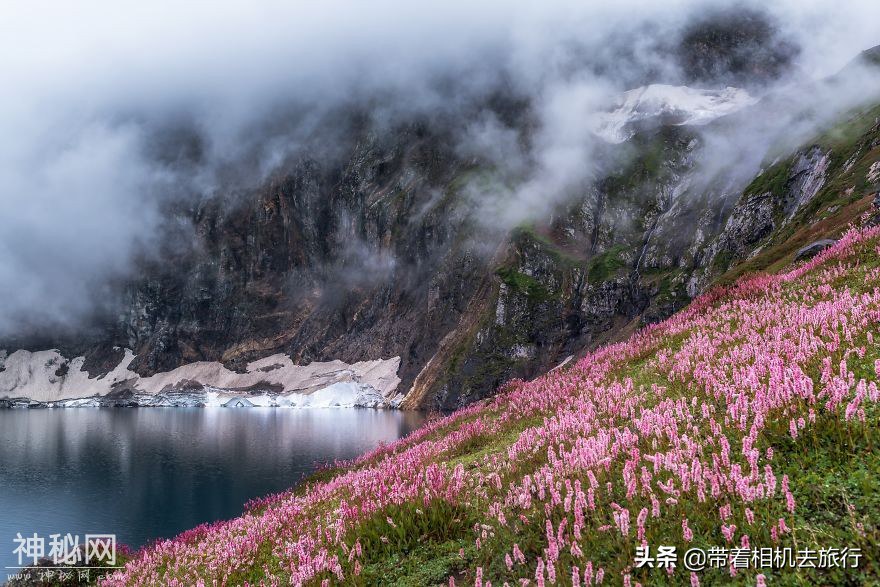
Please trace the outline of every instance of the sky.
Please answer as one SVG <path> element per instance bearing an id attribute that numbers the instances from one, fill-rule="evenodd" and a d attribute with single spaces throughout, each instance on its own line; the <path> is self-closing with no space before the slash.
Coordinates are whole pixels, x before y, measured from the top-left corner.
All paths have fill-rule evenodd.
<path id="1" fill-rule="evenodd" d="M 611 97 L 652 72 L 665 80 L 681 80 L 677 65 L 657 47 L 712 11 L 763 5 L 782 39 L 799 49 L 790 73 L 801 79 L 817 79 L 836 72 L 860 51 L 880 43 L 880 4 L 874 0 L 779 0 L 760 3 L 693 0 L 591 2 L 586 0 L 430 2 L 331 0 L 317 1 L 215 0 L 210 2 L 6 0 L 0 17 L 0 336 L 25 333 L 34 326 L 75 327 L 101 305 L 105 284 L 134 275 L 133 257 L 157 251 L 168 219 L 160 212 L 164 204 L 227 188 L 257 186 L 291 153 L 312 148 L 320 115 L 344 104 L 363 104 L 380 97 L 387 116 L 462 109 L 504 80 L 534 102 L 539 124 L 531 153 L 516 152 L 510 131 L 489 118 L 474 120 L 462 138 L 462 150 L 479 149 L 486 157 L 532 164 L 513 194 L 517 221 L 540 206 L 534 194 L 562 193 L 586 179 L 583 165 L 595 146 L 590 117 Z M 199 152 L 195 161 L 173 139 L 178 130 L 198 138 Z M 455 79 L 453 93 L 437 91 L 437 78 Z"/>

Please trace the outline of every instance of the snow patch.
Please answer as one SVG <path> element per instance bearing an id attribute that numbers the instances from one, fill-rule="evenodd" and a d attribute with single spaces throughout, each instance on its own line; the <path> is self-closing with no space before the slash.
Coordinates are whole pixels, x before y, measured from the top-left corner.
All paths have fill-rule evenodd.
<path id="1" fill-rule="evenodd" d="M 630 139 L 636 132 L 632 125 L 639 122 L 657 118 L 665 119 L 666 123 L 676 125 L 702 125 L 740 110 L 757 102 L 748 92 L 742 89 L 731 87 L 721 90 L 696 89 L 685 86 L 676 86 L 655 84 L 642 87 L 625 92 L 615 105 L 615 109 L 600 116 L 599 121 L 594 133 L 608 142 L 618 144 Z"/>
<path id="2" fill-rule="evenodd" d="M 222 390 L 212 389 L 206 392 L 203 404 L 207 407 L 227 407 L 238 404 L 238 400 L 244 400 L 253 407 L 292 408 L 368 407 L 381 407 L 387 404 L 387 398 L 378 390 L 369 385 L 353 382 L 338 382 L 311 393 L 295 393 L 281 394 L 267 393 L 255 395 L 241 395 Z"/>
<path id="3" fill-rule="evenodd" d="M 148 377 L 141 377 L 129 368 L 136 355 L 126 348 L 124 357 L 111 372 L 93 379 L 83 370 L 84 356 L 66 360 L 56 349 L 34 352 L 19 350 L 9 355 L 0 355 L 4 370 L 0 371 L 0 398 L 27 398 L 41 402 L 55 402 L 60 406 L 76 407 L 102 404 L 96 398 L 113 393 L 117 395 L 124 393 L 134 404 L 158 406 L 221 405 L 233 397 L 243 397 L 256 406 L 314 407 L 335 405 L 344 406 L 379 406 L 393 394 L 400 382 L 397 373 L 400 362 L 399 357 L 348 364 L 338 360 L 297 365 L 285 354 L 277 354 L 249 363 L 244 374 L 229 370 L 219 362 L 197 362 Z"/>
<path id="4" fill-rule="evenodd" d="M 90 379 L 88 372 L 82 369 L 85 358 L 79 357 L 69 360 L 64 357 L 55 349 L 35 352 L 18 350 L 7 356 L 4 362 L 5 369 L 0 374 L 0 397 L 24 397 L 39 401 L 44 401 L 65 398 L 78 398 L 109 393 L 115 384 L 125 381 L 137 375 L 126 369 L 135 356 L 132 352 L 127 350 L 123 359 L 113 370 L 100 379 Z"/>

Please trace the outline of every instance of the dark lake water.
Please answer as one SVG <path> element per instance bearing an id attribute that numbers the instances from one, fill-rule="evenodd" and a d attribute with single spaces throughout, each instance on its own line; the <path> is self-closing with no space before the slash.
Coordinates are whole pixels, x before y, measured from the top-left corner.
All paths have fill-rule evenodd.
<path id="1" fill-rule="evenodd" d="M 203 522 L 236 517 L 249 499 L 289 488 L 315 469 L 316 463 L 356 457 L 383 442 L 391 442 L 417 428 L 423 420 L 419 413 L 350 408 L 297 410 L 265 408 L 237 409 L 215 408 L 82 408 L 76 409 L 0 410 L 0 566 L 17 566 L 15 534 L 45 536 L 48 551 L 48 535 L 116 534 L 118 542 L 137 547 L 158 537 L 171 537 Z"/>

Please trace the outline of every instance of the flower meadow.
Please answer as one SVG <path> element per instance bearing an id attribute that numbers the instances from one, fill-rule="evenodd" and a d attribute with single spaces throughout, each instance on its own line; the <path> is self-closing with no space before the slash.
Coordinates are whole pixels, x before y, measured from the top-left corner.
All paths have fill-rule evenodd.
<path id="1" fill-rule="evenodd" d="M 249 503 L 242 517 L 199 527 L 141 550 L 121 571 L 103 580 L 104 586 L 143 585 L 477 585 L 797 585 L 879 584 L 880 458 L 878 392 L 880 299 L 880 228 L 848 231 L 837 244 L 813 259 L 782 274 L 752 276 L 706 294 L 667 321 L 646 327 L 626 342 L 598 349 L 572 365 L 528 382 L 512 381 L 496 397 L 434 420 L 406 438 L 324 472 L 302 487 Z M 682 568 L 635 567 L 638 546 L 674 545 L 680 553 L 690 547 L 861 548 L 859 568 L 715 568 L 693 573 Z"/>

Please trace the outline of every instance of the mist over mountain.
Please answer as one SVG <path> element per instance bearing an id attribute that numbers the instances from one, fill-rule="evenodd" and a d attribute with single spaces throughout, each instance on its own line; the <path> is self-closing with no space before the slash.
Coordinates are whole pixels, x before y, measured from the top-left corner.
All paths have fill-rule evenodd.
<path id="1" fill-rule="evenodd" d="M 60 348 L 67 359 L 82 354 L 92 375 L 109 371 L 132 349 L 132 369 L 145 376 L 195 361 L 219 361 L 239 371 L 251 360 L 281 351 L 300 362 L 338 358 L 349 362 L 400 356 L 403 386 L 416 385 L 420 375 L 445 386 L 425 368 L 477 353 L 471 339 L 506 348 L 500 366 L 482 357 L 472 369 L 474 396 L 449 397 L 451 403 L 470 401 L 511 376 L 533 374 L 585 343 L 593 345 L 636 316 L 664 316 L 686 298 L 656 306 L 656 285 L 644 284 L 645 265 L 675 273 L 674 288 L 694 295 L 710 278 L 696 275 L 719 252 L 708 245 L 746 186 L 773 158 L 797 147 L 848 111 L 870 102 L 879 88 L 876 71 L 851 59 L 876 43 L 880 7 L 869 1 L 820 2 L 624 1 L 601 7 L 578 2 L 452 2 L 426 7 L 383 1 L 366 4 L 338 1 L 318 5 L 227 2 L 222 10 L 160 2 L 145 6 L 89 2 L 63 7 L 16 2 L 0 22 L 0 75 L 8 82 L 0 110 L 0 337 L 6 350 Z M 510 292 L 525 292 L 519 313 L 553 316 L 549 323 L 509 326 L 504 345 L 479 329 L 490 307 L 501 317 Z M 610 142 L 602 131 L 610 116 L 616 138 Z M 630 268 L 627 279 L 615 283 L 618 268 Z"/>

